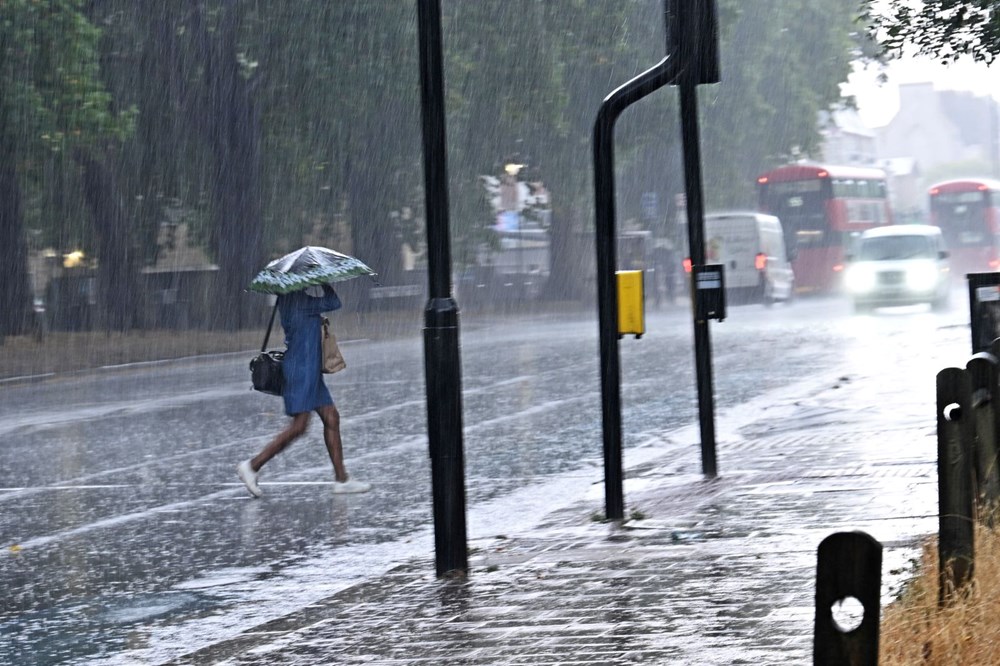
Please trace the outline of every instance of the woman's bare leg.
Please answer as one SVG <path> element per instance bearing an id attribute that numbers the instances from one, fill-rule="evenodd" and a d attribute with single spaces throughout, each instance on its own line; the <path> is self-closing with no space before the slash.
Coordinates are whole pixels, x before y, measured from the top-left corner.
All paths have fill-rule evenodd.
<path id="1" fill-rule="evenodd" d="M 339 412 L 334 405 L 328 405 L 316 409 L 324 425 L 324 439 L 329 456 L 334 468 L 335 480 L 342 483 L 349 479 L 343 459 L 342 443 L 339 424 L 340 420 Z"/>
<path id="2" fill-rule="evenodd" d="M 262 466 L 279 453 L 305 432 L 309 422 L 310 416 L 309 411 L 293 415 L 287 428 L 282 431 L 270 442 L 264 448 L 258 455 L 251 459 L 250 464 L 251 468 L 256 474 Z"/>

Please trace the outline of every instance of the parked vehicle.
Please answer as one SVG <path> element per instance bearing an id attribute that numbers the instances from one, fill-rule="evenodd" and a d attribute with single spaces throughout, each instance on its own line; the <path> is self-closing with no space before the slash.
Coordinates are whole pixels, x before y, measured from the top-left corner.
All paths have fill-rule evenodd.
<path id="1" fill-rule="evenodd" d="M 941 228 L 929 225 L 894 225 L 865 231 L 857 238 L 853 251 L 849 254 L 844 284 L 853 301 L 856 311 L 868 311 L 875 307 L 929 303 L 935 309 L 942 309 L 948 304 L 950 289 L 949 252 L 945 249 Z"/>
<path id="2" fill-rule="evenodd" d="M 724 265 L 727 301 L 733 304 L 759 302 L 769 305 L 777 301 L 787 301 L 794 296 L 794 277 L 792 267 L 787 258 L 784 234 L 780 220 L 774 215 L 752 212 L 725 212 L 706 214 L 705 219 L 705 243 L 706 263 Z M 685 260 L 685 270 L 690 272 L 690 260 Z"/>

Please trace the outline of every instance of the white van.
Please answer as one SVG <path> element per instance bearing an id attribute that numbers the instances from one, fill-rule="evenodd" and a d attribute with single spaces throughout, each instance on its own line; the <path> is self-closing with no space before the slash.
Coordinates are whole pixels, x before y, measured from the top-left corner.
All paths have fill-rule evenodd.
<path id="1" fill-rule="evenodd" d="M 732 304 L 759 302 L 769 305 L 776 301 L 789 301 L 794 295 L 794 280 L 791 265 L 787 258 L 783 229 L 778 218 L 772 215 L 755 212 L 719 212 L 705 215 L 705 246 L 706 264 L 724 264 L 727 301 Z"/>

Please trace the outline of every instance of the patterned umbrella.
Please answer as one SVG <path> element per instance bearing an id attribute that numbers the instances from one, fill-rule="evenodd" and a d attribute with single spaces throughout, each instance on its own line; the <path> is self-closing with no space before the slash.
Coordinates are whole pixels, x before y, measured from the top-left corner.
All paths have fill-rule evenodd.
<path id="1" fill-rule="evenodd" d="M 269 294 L 285 294 L 304 289 L 310 286 L 325 284 L 341 281 L 364 275 L 374 278 L 377 274 L 359 259 L 320 246 L 307 246 L 272 261 L 254 277 L 249 286 L 250 290 Z"/>

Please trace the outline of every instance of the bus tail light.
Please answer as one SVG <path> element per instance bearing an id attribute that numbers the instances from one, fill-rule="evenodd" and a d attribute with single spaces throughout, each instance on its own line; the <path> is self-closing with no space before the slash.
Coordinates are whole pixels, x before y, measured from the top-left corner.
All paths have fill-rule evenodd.
<path id="1" fill-rule="evenodd" d="M 991 247 L 989 252 L 988 267 L 992 270 L 996 270 L 1000 269 L 1000 258 L 997 254 L 997 247 Z"/>
<path id="2" fill-rule="evenodd" d="M 685 257 L 682 262 L 684 272 L 690 274 L 692 271 L 692 262 L 690 257 Z"/>
<path id="3" fill-rule="evenodd" d="M 767 261 L 767 255 L 763 253 L 758 253 L 755 257 L 754 263 L 756 270 L 760 271 L 764 271 L 766 269 Z"/>
<path id="4" fill-rule="evenodd" d="M 837 273 L 841 272 L 845 269 L 845 265 L 842 263 L 837 263 L 832 266 L 832 272 Z"/>
<path id="5" fill-rule="evenodd" d="M 989 231 L 996 235 L 1000 232 L 1000 215 L 996 206 L 991 205 L 987 207 L 985 212 L 986 224 Z M 995 247 L 992 252 L 996 252 Z"/>

